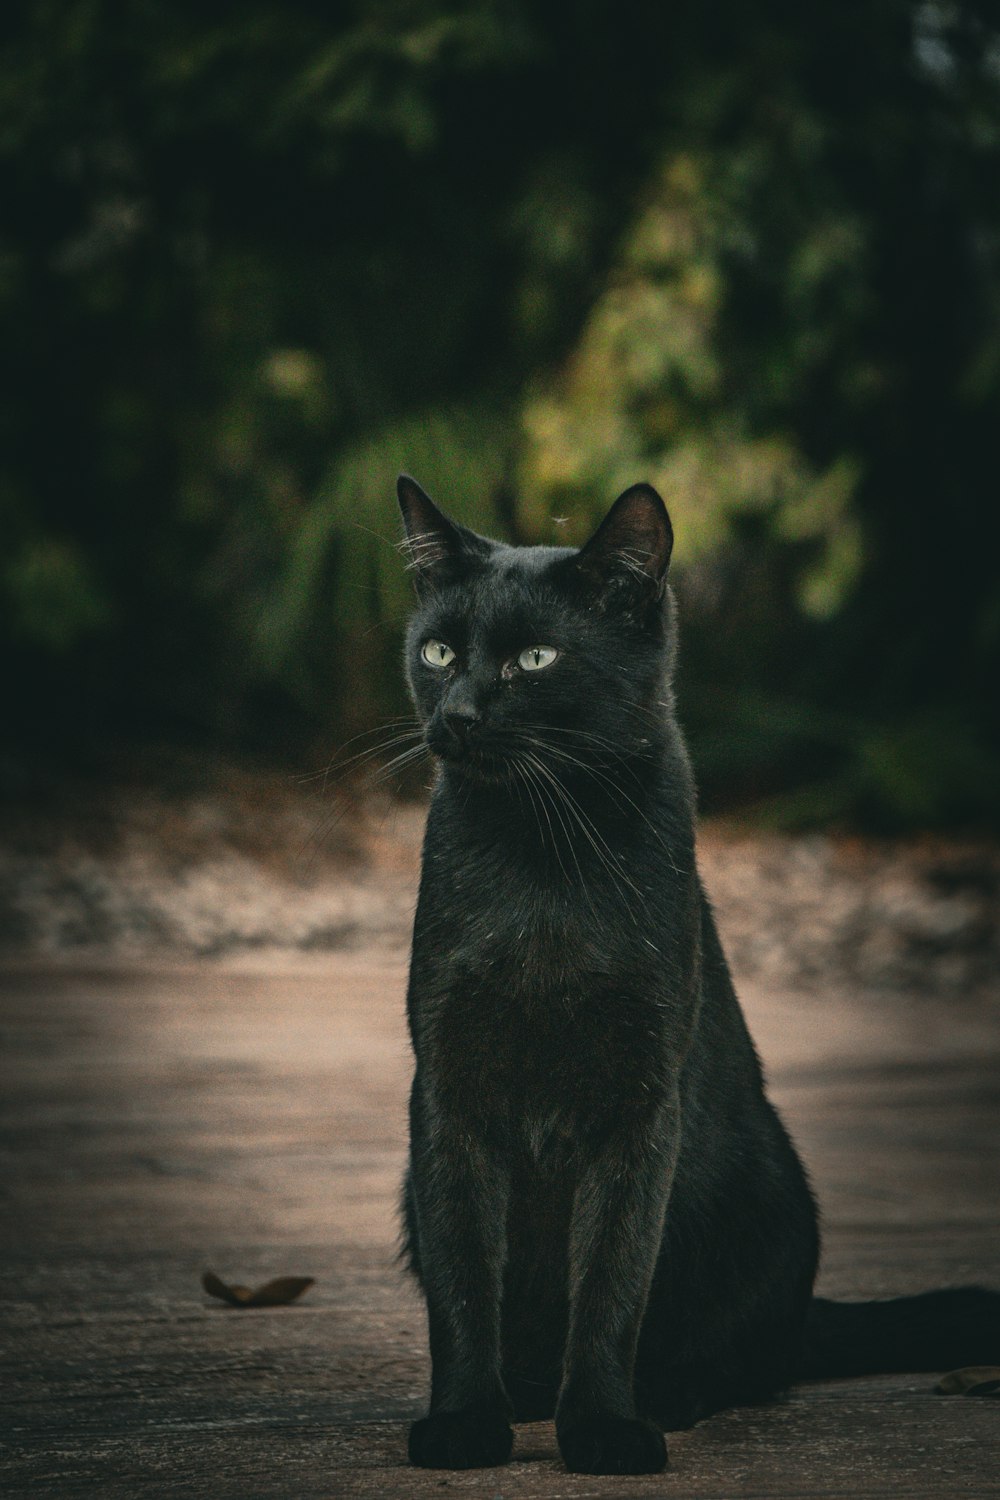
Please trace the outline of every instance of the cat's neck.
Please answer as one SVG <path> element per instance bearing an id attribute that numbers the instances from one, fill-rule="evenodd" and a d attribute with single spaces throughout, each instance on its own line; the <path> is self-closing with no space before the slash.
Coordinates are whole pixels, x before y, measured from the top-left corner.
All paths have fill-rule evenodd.
<path id="1" fill-rule="evenodd" d="M 509 852 L 513 858 L 596 859 L 599 864 L 610 845 L 620 856 L 630 848 L 639 859 L 648 845 L 662 846 L 666 825 L 685 827 L 692 822 L 694 794 L 686 754 L 679 735 L 666 733 L 644 746 L 641 752 L 568 761 L 560 752 L 547 756 L 543 753 L 524 760 L 498 780 L 477 780 L 455 766 L 443 765 L 434 798 L 456 844 L 467 848 Z"/>
<path id="2" fill-rule="evenodd" d="M 638 774 L 634 782 L 625 776 L 570 801 L 551 787 L 529 789 L 515 778 L 501 785 L 478 784 L 445 767 L 435 788 L 425 841 L 422 888 L 426 909 L 479 918 L 516 928 L 519 944 L 529 933 L 540 933 L 547 942 L 578 944 L 592 957 L 597 935 L 613 949 L 616 932 L 625 924 L 631 932 L 639 913 L 655 893 L 662 904 L 666 892 L 687 892 L 694 873 L 693 791 L 682 742 Z"/>

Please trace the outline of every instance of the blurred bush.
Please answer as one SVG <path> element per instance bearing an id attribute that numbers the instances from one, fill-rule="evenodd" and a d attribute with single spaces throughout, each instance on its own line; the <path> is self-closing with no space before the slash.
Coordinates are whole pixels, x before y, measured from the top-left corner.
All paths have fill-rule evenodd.
<path id="1" fill-rule="evenodd" d="M 682 701 L 708 806 L 744 802 L 785 823 L 844 818 L 889 827 L 999 819 L 997 705 L 1000 585 L 991 543 L 1000 347 L 1000 30 L 987 0 L 942 4 L 674 5 L 598 0 L 573 7 L 361 0 L 339 12 L 297 0 L 250 4 L 24 0 L 0 79 L 0 309 L 5 322 L 0 591 L 16 755 L 154 738 L 261 751 L 303 763 L 402 703 L 397 649 L 408 590 L 396 552 L 392 480 L 405 467 L 464 521 L 523 540 L 579 540 L 622 486 L 646 476 L 661 488 L 674 516 L 685 628 Z"/>

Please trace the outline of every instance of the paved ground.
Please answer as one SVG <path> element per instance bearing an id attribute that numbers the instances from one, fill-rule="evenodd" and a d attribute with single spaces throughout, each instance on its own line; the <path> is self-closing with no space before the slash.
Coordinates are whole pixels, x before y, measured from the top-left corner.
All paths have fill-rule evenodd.
<path id="1" fill-rule="evenodd" d="M 12 1496 L 362 1497 L 467 1494 L 511 1500 L 521 1496 L 1000 1496 L 1000 1403 L 932 1395 L 933 1376 L 894 1376 L 800 1388 L 777 1405 L 722 1415 L 671 1441 L 672 1472 L 649 1480 L 607 1480 L 565 1475 L 548 1424 L 519 1429 L 514 1462 L 505 1470 L 445 1475 L 405 1467 L 405 1424 L 422 1409 L 427 1372 L 421 1307 L 393 1264 L 394 1202 L 403 1149 L 408 1053 L 402 1021 L 403 957 L 355 954 L 136 968 L 22 964 L 3 979 L 0 1239 L 7 1332 L 0 1361 L 4 1408 L 1 1490 Z M 1000 1285 L 1000 1031 L 985 1006 L 870 993 L 811 996 L 750 990 L 744 996 L 778 1099 L 808 1160 L 829 1223 L 823 1285 L 832 1294 L 875 1294 L 980 1278 Z M 205 1266 L 245 1283 L 299 1272 L 318 1279 L 301 1304 L 267 1311 L 233 1311 L 203 1296 L 198 1279 Z"/>

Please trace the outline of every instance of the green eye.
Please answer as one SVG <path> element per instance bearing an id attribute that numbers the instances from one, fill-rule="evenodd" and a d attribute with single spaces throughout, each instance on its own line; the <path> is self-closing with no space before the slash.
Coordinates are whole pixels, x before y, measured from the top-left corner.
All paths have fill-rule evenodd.
<path id="1" fill-rule="evenodd" d="M 436 640 L 427 640 L 421 648 L 421 655 L 425 663 L 436 668 L 443 668 L 448 666 L 455 658 L 456 653 L 446 643 Z"/>
<path id="2" fill-rule="evenodd" d="M 529 672 L 541 670 L 549 666 L 556 660 L 558 653 L 556 649 L 548 646 L 533 646 L 522 651 L 518 658 L 518 664 L 524 671 Z"/>

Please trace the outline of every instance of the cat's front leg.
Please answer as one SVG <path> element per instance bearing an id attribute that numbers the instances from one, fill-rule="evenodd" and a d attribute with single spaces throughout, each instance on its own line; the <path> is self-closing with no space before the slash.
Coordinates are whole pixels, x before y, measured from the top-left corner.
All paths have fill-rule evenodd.
<path id="1" fill-rule="evenodd" d="M 661 1240 L 676 1155 L 676 1107 L 624 1121 L 582 1167 L 575 1196 L 570 1237 L 570 1318 L 562 1383 L 556 1415 L 558 1443 L 568 1469 L 577 1472 L 623 1474 L 659 1472 L 667 1463 L 666 1444 L 660 1427 L 637 1414 L 634 1392 L 634 1368 L 637 1343 Z"/>
<path id="2" fill-rule="evenodd" d="M 422 1467 L 463 1469 L 505 1464 L 512 1450 L 511 1410 L 500 1376 L 500 1311 L 506 1240 L 507 1176 L 490 1153 L 467 1134 L 437 1121 L 433 1132 L 422 1133 L 411 1158 L 411 1180 L 416 1218 L 421 1279 L 427 1300 L 432 1370 L 430 1414 L 412 1425 L 408 1453 L 413 1463 Z"/>

